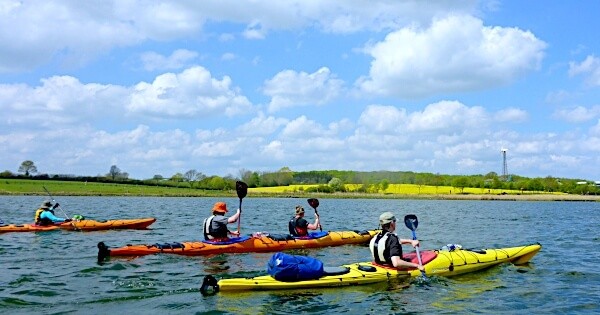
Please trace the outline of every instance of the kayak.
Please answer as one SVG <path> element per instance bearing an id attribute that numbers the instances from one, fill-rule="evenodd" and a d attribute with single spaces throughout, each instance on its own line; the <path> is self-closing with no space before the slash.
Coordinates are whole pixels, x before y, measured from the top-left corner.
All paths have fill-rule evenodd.
<path id="1" fill-rule="evenodd" d="M 279 234 L 257 233 L 254 235 L 245 236 L 217 241 L 210 240 L 206 241 L 141 245 L 127 245 L 123 247 L 110 249 L 102 242 L 98 243 L 98 260 L 100 261 L 109 256 L 140 256 L 154 254 L 173 254 L 189 256 L 200 256 L 225 253 L 271 252 L 295 249 L 337 246 L 351 244 L 361 244 L 368 243 L 372 237 L 378 233 L 378 230 L 365 231 L 344 231 L 312 232 L 306 237 L 294 237 L 288 234 Z"/>
<path id="2" fill-rule="evenodd" d="M 75 220 L 68 222 L 53 225 L 43 226 L 32 224 L 26 224 L 18 225 L 12 224 L 0 226 L 0 233 L 15 232 L 40 232 L 56 230 L 91 231 L 115 229 L 144 229 L 146 228 L 156 221 L 156 218 L 140 218 L 138 219 L 121 219 L 104 221 L 86 220 L 88 219 L 80 220 Z"/>
<path id="3" fill-rule="evenodd" d="M 418 277 L 422 273 L 417 269 L 407 269 L 401 270 L 380 265 L 373 262 L 363 262 L 334 267 L 324 267 L 323 276 L 317 279 L 288 282 L 278 281 L 269 275 L 246 278 L 234 278 L 217 280 L 211 275 L 205 276 L 201 290 L 203 294 L 212 293 L 219 291 L 270 290 L 309 288 L 349 286 L 378 283 L 387 281 L 393 278 L 401 278 Z M 477 271 L 503 263 L 509 262 L 518 265 L 527 263 L 540 251 L 541 245 L 537 243 L 530 245 L 506 248 L 473 250 L 469 249 L 439 250 L 431 250 L 421 252 L 422 261 L 425 267 L 425 276 L 440 276 L 449 277 Z M 404 254 L 404 258 L 418 264 L 416 252 Z"/>

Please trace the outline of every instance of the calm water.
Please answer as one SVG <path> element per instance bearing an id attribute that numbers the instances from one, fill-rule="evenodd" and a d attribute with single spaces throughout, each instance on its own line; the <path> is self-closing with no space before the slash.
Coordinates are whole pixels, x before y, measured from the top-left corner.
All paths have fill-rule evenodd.
<path id="1" fill-rule="evenodd" d="M 600 313 L 600 272 L 597 267 L 600 260 L 600 203 L 573 202 L 355 200 L 322 199 L 318 209 L 325 229 L 338 230 L 375 228 L 380 212 L 391 210 L 400 218 L 409 213 L 415 213 L 420 218 L 417 233 L 424 249 L 436 249 L 448 243 L 457 243 L 469 248 L 504 247 L 540 242 L 544 247 L 528 266 L 502 265 L 485 271 L 454 278 L 435 278 L 426 284 L 414 282 L 408 286 L 396 283 L 333 289 L 226 294 L 204 297 L 198 292 L 204 274 L 233 277 L 263 274 L 271 254 L 235 254 L 210 257 L 186 257 L 171 255 L 157 255 L 131 259 L 116 258 L 101 266 L 96 264 L 97 244 L 100 240 L 112 247 L 133 243 L 155 243 L 197 240 L 201 237 L 200 223 L 216 199 L 205 198 L 57 197 L 68 215 L 79 214 L 97 220 L 154 216 L 158 218 L 150 230 L 134 231 L 16 233 L 0 234 L 0 314 L 93 314 L 212 313 L 252 314 L 327 313 L 369 314 L 412 313 L 522 313 L 526 309 L 528 313 Z M 242 233 L 269 231 L 283 233 L 296 204 L 301 202 L 312 220 L 312 212 L 305 199 L 263 199 L 247 198 L 243 200 Z M 7 223 L 32 222 L 33 213 L 42 201 L 42 197 L 0 197 L 0 218 Z M 338 247 L 292 252 L 316 257 L 333 266 L 370 259 L 368 248 L 361 246 Z M 410 230 L 402 226 L 398 232 L 402 237 L 411 238 Z M 231 208 L 238 206 L 238 198 L 225 199 Z"/>

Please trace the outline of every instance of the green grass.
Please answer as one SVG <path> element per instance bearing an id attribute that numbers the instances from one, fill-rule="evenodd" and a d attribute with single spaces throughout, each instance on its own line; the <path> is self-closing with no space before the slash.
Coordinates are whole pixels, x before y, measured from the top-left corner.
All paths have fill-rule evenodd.
<path id="1" fill-rule="evenodd" d="M 227 196 L 236 195 L 235 191 L 218 191 L 194 189 L 182 187 L 149 186 L 141 185 L 106 183 L 61 181 L 39 180 L 12 179 L 0 179 L 0 195 L 47 195 L 44 186 L 53 195 L 69 195 L 92 196 L 168 196 L 191 197 Z"/>

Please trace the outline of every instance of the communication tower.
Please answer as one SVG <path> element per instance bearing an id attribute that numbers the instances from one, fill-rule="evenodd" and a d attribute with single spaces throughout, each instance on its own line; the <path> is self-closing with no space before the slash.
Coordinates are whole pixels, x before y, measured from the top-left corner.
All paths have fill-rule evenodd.
<path id="1" fill-rule="evenodd" d="M 503 165 L 502 176 L 504 180 L 508 180 L 507 162 L 506 158 L 507 150 L 506 148 L 502 148 L 501 150 L 503 161 Z"/>

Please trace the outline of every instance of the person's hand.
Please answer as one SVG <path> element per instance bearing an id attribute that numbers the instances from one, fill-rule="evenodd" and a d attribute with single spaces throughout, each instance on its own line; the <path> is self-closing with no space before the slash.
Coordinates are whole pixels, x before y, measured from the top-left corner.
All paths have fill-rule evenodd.
<path id="1" fill-rule="evenodd" d="M 411 243 L 413 247 L 415 247 L 419 246 L 420 243 L 419 240 L 412 240 Z"/>
<path id="2" fill-rule="evenodd" d="M 59 203 L 56 203 L 53 207 L 52 209 L 55 209 L 60 206 Z"/>
<path id="3" fill-rule="evenodd" d="M 422 265 L 418 265 L 420 266 L 417 266 L 418 269 L 423 272 L 425 271 L 425 267 Z"/>
<path id="4" fill-rule="evenodd" d="M 65 219 L 64 222 L 70 222 L 73 220 L 71 219 Z"/>
<path id="5" fill-rule="evenodd" d="M 240 232 L 236 231 L 230 231 L 230 234 L 234 236 L 239 236 L 240 234 Z"/>

